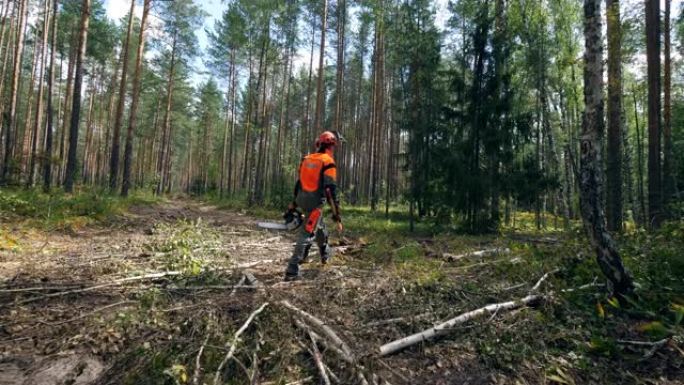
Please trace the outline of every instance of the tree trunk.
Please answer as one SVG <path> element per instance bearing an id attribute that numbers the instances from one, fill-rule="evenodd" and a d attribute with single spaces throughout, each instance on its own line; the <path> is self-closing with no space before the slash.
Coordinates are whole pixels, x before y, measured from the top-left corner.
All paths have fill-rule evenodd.
<path id="1" fill-rule="evenodd" d="M 167 99 L 164 120 L 162 127 L 162 137 L 159 156 L 158 167 L 158 174 L 159 182 L 155 193 L 160 196 L 164 191 L 167 181 L 168 171 L 168 164 L 170 160 L 169 151 L 170 153 L 171 133 L 170 121 L 171 117 L 171 111 L 173 99 L 173 91 L 174 85 L 176 52 L 177 36 L 174 34 L 172 46 L 171 58 L 167 88 Z"/>
<path id="2" fill-rule="evenodd" d="M 664 96 L 663 123 L 663 149 L 664 153 L 662 174 L 663 180 L 663 205 L 667 206 L 668 202 L 673 198 L 676 188 L 674 178 L 674 173 L 672 161 L 673 155 L 672 130 L 672 104 L 671 93 L 672 89 L 671 48 L 670 12 L 671 8 L 671 0 L 665 0 L 665 11 L 663 27 L 664 29 L 664 61 L 663 92 Z"/>
<path id="3" fill-rule="evenodd" d="M 83 73 L 83 62 L 85 55 L 88 33 L 90 10 L 90 0 L 83 0 L 82 9 L 78 48 L 78 54 L 76 62 L 71 119 L 69 134 L 69 149 L 64 186 L 65 192 L 69 193 L 73 192 L 73 187 L 75 179 L 77 167 L 77 155 L 81 99 L 81 92 Z"/>
<path id="4" fill-rule="evenodd" d="M 301 152 L 303 156 L 307 153 L 308 145 L 312 131 L 310 124 L 310 110 L 312 87 L 311 87 L 313 72 L 313 60 L 315 41 L 315 36 L 316 16 L 314 12 L 311 23 L 312 24 L 311 45 L 310 57 L 308 75 L 307 87 L 306 104 L 304 122 L 304 132 L 301 136 Z"/>
<path id="5" fill-rule="evenodd" d="M 344 87 L 345 51 L 345 33 L 347 12 L 346 7 L 346 0 L 338 0 L 337 9 L 337 48 L 336 83 L 336 93 L 334 119 L 334 130 L 341 131 L 343 103 Z"/>
<path id="6" fill-rule="evenodd" d="M 68 61 L 66 85 L 66 92 L 64 96 L 64 101 L 62 111 L 62 118 L 60 136 L 59 167 L 59 179 L 63 184 L 66 165 L 67 138 L 68 126 L 70 121 L 68 118 L 69 113 L 73 104 L 72 98 L 73 94 L 74 76 L 75 64 L 77 56 L 77 48 L 76 43 L 70 45 L 70 52 Z M 75 36 L 75 31 L 71 33 Z"/>
<path id="7" fill-rule="evenodd" d="M 131 104 L 129 118 L 129 123 L 126 135 L 124 155 L 124 166 L 121 192 L 121 196 L 127 197 L 131 184 L 131 176 L 133 144 L 133 135 L 136 127 L 137 119 L 137 113 L 140 95 L 140 89 L 142 81 L 142 58 L 144 53 L 145 37 L 145 28 L 150 6 L 152 0 L 144 0 L 142 18 L 141 20 L 135 68 L 131 98 Z"/>
<path id="8" fill-rule="evenodd" d="M 597 262 L 603 273 L 612 283 L 614 294 L 621 295 L 628 294 L 633 291 L 633 283 L 630 275 L 623 266 L 622 261 L 611 236 L 605 228 L 605 219 L 602 207 L 601 185 L 602 173 L 601 169 L 602 139 L 604 129 L 603 112 L 603 71 L 601 25 L 600 0 L 584 0 L 585 65 L 584 74 L 584 88 L 585 110 L 582 127 L 580 167 L 581 209 L 584 224 L 597 255 Z"/>
<path id="9" fill-rule="evenodd" d="M 30 160 L 32 137 L 33 131 L 31 130 L 32 122 L 32 107 L 35 90 L 35 85 L 36 71 L 39 67 L 38 63 L 40 56 L 40 49 L 37 40 L 37 30 L 33 47 L 33 56 L 28 87 L 28 93 L 23 120 L 24 124 L 23 131 L 23 138 L 20 149 L 21 153 L 19 154 L 20 158 L 21 174 L 23 176 L 27 176 L 28 168 Z M 18 131 L 16 133 L 18 136 Z"/>
<path id="10" fill-rule="evenodd" d="M 608 104 L 607 109 L 608 125 L 607 158 L 607 202 L 606 207 L 607 227 L 609 231 L 620 231 L 622 227 L 622 136 L 621 132 L 622 92 L 621 49 L 621 33 L 620 0 L 606 0 L 607 37 L 608 45 Z"/>
<path id="11" fill-rule="evenodd" d="M 50 191 L 51 181 L 52 162 L 53 128 L 54 117 L 53 104 L 53 89 L 55 74 L 55 60 L 57 48 L 58 13 L 58 0 L 53 0 L 53 17 L 52 24 L 51 53 L 48 80 L 47 111 L 47 123 L 45 135 L 45 148 L 43 168 L 43 189 L 46 193 Z"/>
<path id="12" fill-rule="evenodd" d="M 642 225 L 648 226 L 644 187 L 644 176 L 643 145 L 644 134 L 640 128 L 637 99 L 636 88 L 634 86 L 632 92 L 634 104 L 635 124 L 637 147 L 636 145 L 637 155 L 637 175 L 638 179 L 637 184 L 640 213 L 639 218 Z"/>
<path id="13" fill-rule="evenodd" d="M 18 87 L 21 76 L 21 64 L 23 56 L 24 46 L 24 34 L 27 16 L 28 0 L 20 0 L 19 15 L 16 44 L 14 55 L 14 65 L 10 89 L 10 106 L 7 125 L 5 132 L 5 148 L 3 168 L 0 177 L 0 184 L 6 184 L 9 180 L 12 164 L 12 160 L 14 153 L 13 149 L 14 147 L 13 138 L 16 134 L 17 126 L 17 121 L 16 117 L 18 100 Z"/>
<path id="14" fill-rule="evenodd" d="M 4 96 L 6 73 L 8 62 L 11 55 L 10 52 L 12 47 L 15 25 L 18 24 L 14 22 L 17 12 L 16 2 L 7 1 L 5 16 L 2 23 L 2 37 L 3 43 L 0 47 L 0 49 L 4 49 L 4 53 L 2 63 L 2 68 L 0 72 L 0 162 L 4 161 L 4 153 L 3 138 L 6 130 L 5 105 L 6 101 Z M 10 20 L 7 37 L 7 42 L 4 44 L 5 28 L 6 20 Z M 9 3 L 15 4 L 12 10 L 12 14 L 9 13 Z M 0 183 L 1 181 L 1 172 L 0 170 Z"/>
<path id="15" fill-rule="evenodd" d="M 660 14 L 658 1 L 650 0 L 645 2 L 646 24 L 646 31 L 648 86 L 648 130 L 649 134 L 648 163 L 648 185 L 649 227 L 658 228 L 662 219 L 662 208 L 661 147 L 660 139 L 661 135 L 661 119 L 660 52 Z"/>
<path id="16" fill-rule="evenodd" d="M 41 61 L 39 73 L 39 86 L 36 111 L 35 115 L 32 139 L 31 154 L 29 165 L 29 173 L 27 183 L 27 187 L 33 186 L 36 166 L 36 160 L 39 142 L 38 138 L 41 132 L 41 127 L 43 127 L 43 107 L 45 68 L 47 61 L 47 50 L 48 30 L 50 27 L 50 19 L 52 15 L 50 13 L 49 0 L 44 0 L 44 14 L 43 29 L 42 44 Z"/>
<path id="17" fill-rule="evenodd" d="M 110 192 L 116 191 L 119 171 L 120 149 L 120 134 L 126 97 L 127 76 L 129 60 L 129 47 L 133 24 L 133 20 L 135 5 L 135 0 L 131 0 L 131 5 L 129 13 L 127 31 L 122 51 L 123 59 L 122 72 L 119 87 L 119 95 L 114 122 L 112 149 L 110 161 L 110 167 L 109 184 Z"/>

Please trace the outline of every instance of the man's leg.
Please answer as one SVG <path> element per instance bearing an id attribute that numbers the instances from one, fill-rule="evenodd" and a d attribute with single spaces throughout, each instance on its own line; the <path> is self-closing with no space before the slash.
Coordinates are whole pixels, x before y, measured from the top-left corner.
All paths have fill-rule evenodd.
<path id="1" fill-rule="evenodd" d="M 298 231 L 297 241 L 292 255 L 289 261 L 285 274 L 285 278 L 286 280 L 298 277 L 299 273 L 299 264 L 305 257 L 307 255 L 313 240 L 312 234 L 307 232 L 303 226 L 301 226 Z M 304 221 L 308 220 L 308 212 Z"/>
<path id="2" fill-rule="evenodd" d="M 318 246 L 322 263 L 326 264 L 332 255 L 332 248 L 328 245 L 329 234 L 323 220 L 323 216 L 322 215 L 318 222 L 317 230 L 315 234 L 315 239 Z"/>

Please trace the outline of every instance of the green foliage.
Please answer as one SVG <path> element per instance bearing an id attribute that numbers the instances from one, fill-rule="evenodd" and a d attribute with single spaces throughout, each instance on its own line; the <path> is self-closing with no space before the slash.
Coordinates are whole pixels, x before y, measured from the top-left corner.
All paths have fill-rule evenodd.
<path id="1" fill-rule="evenodd" d="M 58 227 L 66 226 L 71 222 L 104 220 L 125 210 L 129 206 L 137 204 L 152 204 L 156 202 L 156 198 L 139 192 L 128 198 L 113 197 L 98 190 L 87 190 L 74 195 L 68 194 L 58 191 L 46 194 L 36 189 L 26 190 L 16 190 L 0 189 L 0 217 L 18 217 L 33 220 L 41 220 Z"/>
<path id="2" fill-rule="evenodd" d="M 166 270 L 180 270 L 189 276 L 198 276 L 203 270 L 206 258 L 218 254 L 220 236 L 214 228 L 204 225 L 199 218 L 197 222 L 190 222 L 183 220 L 170 224 L 160 223 L 156 225 L 153 232 L 162 234 L 162 238 L 147 245 L 149 251 L 162 253 Z"/>

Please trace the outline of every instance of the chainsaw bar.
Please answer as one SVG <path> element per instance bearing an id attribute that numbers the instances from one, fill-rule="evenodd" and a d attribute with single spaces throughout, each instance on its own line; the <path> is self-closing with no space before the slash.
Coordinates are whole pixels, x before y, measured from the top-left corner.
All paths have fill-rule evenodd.
<path id="1" fill-rule="evenodd" d="M 288 226 L 286 224 L 269 222 L 259 222 L 258 221 L 257 226 L 264 229 L 277 230 L 289 230 Z"/>

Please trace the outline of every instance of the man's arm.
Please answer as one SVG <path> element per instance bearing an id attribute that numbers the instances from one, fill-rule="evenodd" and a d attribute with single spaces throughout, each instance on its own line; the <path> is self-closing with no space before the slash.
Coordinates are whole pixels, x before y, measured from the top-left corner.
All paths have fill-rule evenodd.
<path id="1" fill-rule="evenodd" d="M 338 230 L 342 231 L 342 226 L 340 213 L 339 206 L 339 200 L 337 195 L 336 172 L 336 167 L 334 163 L 329 163 L 331 164 L 326 165 L 323 173 L 323 182 L 324 192 L 327 200 L 331 207 L 333 214 L 333 219 L 337 222 Z"/>

